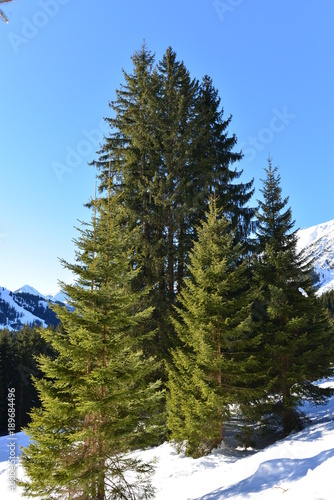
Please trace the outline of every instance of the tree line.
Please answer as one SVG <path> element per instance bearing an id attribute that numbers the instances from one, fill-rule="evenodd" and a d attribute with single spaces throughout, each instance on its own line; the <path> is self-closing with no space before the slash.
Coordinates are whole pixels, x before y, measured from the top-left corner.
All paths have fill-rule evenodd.
<path id="1" fill-rule="evenodd" d="M 325 308 L 329 311 L 330 316 L 333 318 L 334 314 L 334 290 L 330 290 L 320 296 L 320 299 Z"/>
<path id="2" fill-rule="evenodd" d="M 232 117 L 225 118 L 218 93 L 208 75 L 200 81 L 190 78 L 190 73 L 170 47 L 157 65 L 154 56 L 145 45 L 132 56 L 132 74 L 124 72 L 124 80 L 111 103 L 110 132 L 93 164 L 97 172 L 98 194 L 86 204 L 91 208 L 91 219 L 77 231 L 75 263 L 62 262 L 76 276 L 74 285 L 61 284 L 74 311 L 54 305 L 62 326 L 55 331 L 41 330 L 41 336 L 56 351 L 56 358 L 42 353 L 37 364 L 44 377 L 35 380 L 42 407 L 33 409 L 27 431 L 32 440 L 21 456 L 27 479 L 21 483 L 27 496 L 38 495 L 42 498 L 123 499 L 152 498 L 154 494 L 150 480 L 152 464 L 142 462 L 128 452 L 169 439 L 178 447 L 194 458 L 208 453 L 224 439 L 223 427 L 235 410 L 249 427 L 255 422 L 285 435 L 304 424 L 299 403 L 305 398 L 316 404 L 324 403 L 331 393 L 314 382 L 332 373 L 333 351 L 333 326 L 328 314 L 315 294 L 312 267 L 296 249 L 297 239 L 288 198 L 283 197 L 278 170 L 268 158 L 261 198 L 256 209 L 249 206 L 253 191 L 253 181 L 243 182 L 237 164 L 243 152 L 235 152 L 237 138 L 227 132 Z"/>
<path id="3" fill-rule="evenodd" d="M 38 328 L 25 325 L 20 331 L 0 330 L 0 389 L 1 393 L 0 420 L 0 433 L 6 434 L 8 429 L 7 425 L 8 421 L 8 410 L 7 405 L 8 389 L 15 389 L 15 429 L 17 433 L 30 422 L 29 413 L 33 407 L 40 407 L 40 400 L 36 389 L 33 382 L 32 377 L 41 378 L 42 373 L 38 366 L 35 358 L 44 353 L 54 358 L 55 354 L 50 344 L 47 344 L 42 337 Z"/>

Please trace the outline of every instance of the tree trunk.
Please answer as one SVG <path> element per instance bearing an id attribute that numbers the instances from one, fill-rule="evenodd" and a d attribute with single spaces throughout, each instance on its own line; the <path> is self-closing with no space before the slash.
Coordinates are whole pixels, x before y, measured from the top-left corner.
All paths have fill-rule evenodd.
<path id="1" fill-rule="evenodd" d="M 292 431 L 294 428 L 294 417 L 295 413 L 293 408 L 291 405 L 291 401 L 290 388 L 288 387 L 284 387 L 282 392 L 283 396 L 283 431 L 285 436 L 289 435 Z"/>

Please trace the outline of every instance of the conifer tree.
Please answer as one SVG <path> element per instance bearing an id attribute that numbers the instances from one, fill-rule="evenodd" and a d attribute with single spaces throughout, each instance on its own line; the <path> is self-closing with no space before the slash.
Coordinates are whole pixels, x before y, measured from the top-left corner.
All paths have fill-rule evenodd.
<path id="1" fill-rule="evenodd" d="M 144 357 L 142 347 L 144 334 L 138 326 L 146 323 L 152 311 L 141 307 L 142 292 L 132 292 L 131 283 L 138 273 L 131 265 L 134 233 L 124 231 L 122 207 L 118 200 L 109 198 L 92 201 L 95 211 L 92 222 L 83 226 L 76 241 L 77 251 L 76 264 L 62 263 L 76 275 L 75 285 L 62 285 L 73 311 L 63 307 L 54 306 L 63 325 L 56 332 L 42 331 L 44 338 L 50 342 L 57 353 L 55 361 L 46 356 L 39 357 L 39 365 L 44 374 L 44 379 L 35 382 L 43 408 L 34 410 L 27 431 L 32 440 L 22 454 L 22 464 L 29 479 L 22 483 L 26 496 L 37 495 L 42 498 L 73 498 L 86 500 L 151 498 L 153 493 L 150 483 L 151 465 L 126 455 L 132 449 L 147 446 L 159 431 L 156 415 L 156 405 L 161 396 L 158 390 L 158 383 L 147 384 L 146 380 L 155 363 L 153 359 Z"/>
<path id="2" fill-rule="evenodd" d="M 334 290 L 329 290 L 321 295 L 319 298 L 319 299 L 325 308 L 329 313 L 331 318 L 333 318 L 334 312 Z"/>
<path id="3" fill-rule="evenodd" d="M 217 208 L 215 199 L 210 205 L 207 219 L 198 230 L 198 239 L 190 253 L 189 278 L 185 280 L 185 285 L 179 296 L 178 319 L 174 320 L 175 329 L 181 345 L 173 351 L 173 359 L 168 371 L 167 425 L 171 432 L 171 439 L 180 445 L 186 442 L 186 453 L 194 457 L 204 454 L 220 444 L 223 438 L 223 424 L 229 416 L 229 404 L 234 403 L 241 403 L 246 396 L 251 397 L 257 369 L 255 360 L 250 353 L 256 349 L 259 340 L 251 335 L 251 318 L 252 296 L 249 290 L 247 261 L 239 262 L 243 251 L 240 243 L 234 243 L 234 236 L 230 229 L 230 224 Z"/>
<path id="4" fill-rule="evenodd" d="M 225 120 L 224 115 L 224 110 L 221 106 L 221 100 L 211 78 L 206 75 L 201 82 L 196 106 L 198 117 L 196 127 L 199 132 L 196 141 L 196 164 L 198 169 L 196 178 L 201 184 L 194 189 L 192 196 L 197 196 L 203 191 L 206 207 L 210 198 L 214 192 L 217 199 L 218 206 L 222 208 L 225 215 L 230 222 L 236 238 L 245 242 L 253 228 L 252 219 L 254 215 L 254 209 L 247 206 L 253 193 L 253 182 L 238 182 L 243 172 L 232 166 L 242 159 L 242 153 L 233 151 L 237 144 L 237 139 L 235 135 L 229 136 L 227 132 L 232 119 L 231 115 Z M 194 224 L 199 224 L 197 219 Z"/>
<path id="5" fill-rule="evenodd" d="M 267 386 L 263 397 L 262 413 L 271 414 L 276 426 L 282 425 L 285 436 L 302 423 L 298 406 L 304 396 L 315 404 L 322 403 L 331 392 L 313 385 L 315 381 L 330 374 L 333 358 L 334 336 L 328 315 L 315 295 L 315 291 L 311 280 L 312 270 L 302 254 L 298 254 L 296 247 L 297 240 L 291 209 L 287 207 L 288 198 L 282 198 L 280 180 L 277 167 L 273 168 L 270 157 L 262 190 L 263 200 L 259 202 L 258 221 L 258 248 L 257 257 L 254 267 L 254 277 L 260 291 L 254 314 L 254 326 L 262 332 L 263 344 L 259 351 L 264 369 L 267 371 Z"/>
<path id="6" fill-rule="evenodd" d="M 115 116 L 106 119 L 112 130 L 98 161 L 92 162 L 98 168 L 102 191 L 107 186 L 110 166 L 115 182 L 113 188 L 115 196 L 122 190 L 122 202 L 127 214 L 127 224 L 132 227 L 141 228 L 137 231 L 135 245 L 135 265 L 141 269 L 132 284 L 137 290 L 150 289 L 146 301 L 154 308 L 151 318 L 151 325 L 159 340 L 159 349 L 154 348 L 155 341 L 149 342 L 150 346 L 147 350 L 166 353 L 168 347 L 160 325 L 168 315 L 166 300 L 165 257 L 166 252 L 164 212 L 165 176 L 160 174 L 161 156 L 157 122 L 157 100 L 160 84 L 154 65 L 154 56 L 145 45 L 132 56 L 133 74 L 123 72 L 125 81 L 116 92 L 117 99 L 109 104 Z"/>
<path id="7" fill-rule="evenodd" d="M 196 227 L 203 218 L 214 188 L 219 195 L 221 205 L 226 208 L 226 215 L 233 227 L 243 228 L 243 237 L 248 233 L 252 210 L 244 208 L 252 193 L 251 182 L 244 184 L 237 181 L 241 174 L 232 165 L 242 157 L 240 153 L 233 152 L 236 142 L 236 136 L 229 137 L 227 131 L 231 118 L 224 119 L 218 94 L 207 76 L 200 85 L 198 80 L 192 79 L 184 63 L 177 60 L 176 53 L 169 47 L 158 65 L 154 67 L 154 57 L 144 45 L 133 57 L 133 74 L 124 72 L 125 82 L 116 93 L 117 98 L 111 105 L 115 117 L 108 118 L 111 130 L 100 157 L 94 164 L 99 168 L 101 180 L 108 177 L 108 165 L 111 158 L 112 174 L 117 180 L 115 190 L 124 189 L 123 205 L 129 213 L 129 221 L 141 228 L 140 235 L 136 241 L 136 254 L 137 264 L 141 269 L 136 282 L 138 289 L 149 288 L 148 303 L 154 307 L 151 326 L 157 333 L 149 349 L 163 359 L 168 358 L 169 348 L 175 345 L 176 340 L 170 317 L 186 276 L 190 250 L 196 237 Z"/>

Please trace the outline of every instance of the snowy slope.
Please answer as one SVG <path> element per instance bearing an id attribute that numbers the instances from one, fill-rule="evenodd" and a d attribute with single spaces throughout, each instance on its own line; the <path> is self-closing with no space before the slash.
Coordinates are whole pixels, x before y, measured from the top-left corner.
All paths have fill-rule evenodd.
<path id="1" fill-rule="evenodd" d="M 326 406 L 317 408 L 305 406 L 304 410 L 311 419 L 311 425 L 300 432 L 294 434 L 261 451 L 254 452 L 226 448 L 218 450 L 205 457 L 198 459 L 192 459 L 177 454 L 170 444 L 165 443 L 159 447 L 136 453 L 145 460 L 158 459 L 153 482 L 156 489 L 156 500 L 247 500 L 273 500 L 282 498 L 286 500 L 334 500 L 334 483 L 332 479 L 334 468 L 334 396 Z M 9 448 L 8 450 L 9 437 L 5 436 L 0 439 L 0 490 L 4 499 L 17 500 L 23 498 L 18 487 L 13 493 L 8 490 L 9 465 L 8 460 Z M 28 443 L 24 433 L 15 434 L 18 454 L 18 445 Z M 23 478 L 23 469 L 17 465 L 17 478 Z M 334 387 L 334 377 L 331 381 L 322 383 Z"/>
<path id="2" fill-rule="evenodd" d="M 66 304 L 66 297 L 62 292 L 58 292 L 55 296 L 48 297 L 44 296 L 34 288 L 28 285 L 25 285 L 14 292 L 8 290 L 0 287 L 0 329 L 6 328 L 17 331 L 22 328 L 24 324 L 37 324 L 46 327 L 50 325 L 56 326 L 59 321 L 54 313 L 50 308 L 50 302 L 60 302 Z"/>
<path id="3" fill-rule="evenodd" d="M 17 303 L 14 299 L 12 292 L 4 288 L 0 288 L 0 302 L 2 307 L 6 307 L 7 314 L 4 312 L 0 317 L 0 328 L 7 328 L 10 330 L 17 330 L 21 328 L 25 324 L 33 325 L 34 324 L 38 324 L 41 326 L 46 327 L 47 325 L 45 321 Z"/>
<path id="4" fill-rule="evenodd" d="M 313 226 L 305 229 L 299 230 L 297 234 L 298 238 L 298 250 L 305 249 L 307 255 L 314 260 L 315 269 L 319 276 L 320 280 L 318 294 L 320 295 L 325 292 L 334 288 L 334 220 Z"/>

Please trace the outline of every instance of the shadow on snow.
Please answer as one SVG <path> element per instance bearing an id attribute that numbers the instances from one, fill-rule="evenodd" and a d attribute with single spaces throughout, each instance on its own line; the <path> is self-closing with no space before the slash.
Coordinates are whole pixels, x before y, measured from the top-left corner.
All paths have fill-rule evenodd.
<path id="1" fill-rule="evenodd" d="M 221 500 L 226 499 L 243 494 L 260 492 L 278 485 L 282 481 L 295 481 L 300 479 L 306 475 L 309 470 L 313 470 L 330 458 L 334 456 L 334 449 L 330 449 L 320 453 L 313 457 L 302 459 L 278 459 L 270 460 L 260 464 L 255 474 L 227 488 L 221 488 L 197 498 L 196 500 Z"/>

